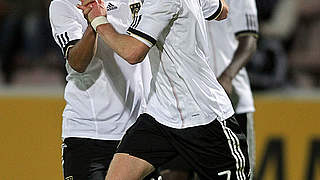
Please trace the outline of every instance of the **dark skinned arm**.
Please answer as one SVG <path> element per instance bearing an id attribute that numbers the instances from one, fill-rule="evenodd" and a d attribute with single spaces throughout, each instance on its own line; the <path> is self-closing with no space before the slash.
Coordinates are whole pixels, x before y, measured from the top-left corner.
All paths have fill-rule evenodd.
<path id="1" fill-rule="evenodd" d="M 229 64 L 223 72 L 218 79 L 218 80 L 223 87 L 229 96 L 232 92 L 232 80 L 238 73 L 249 61 L 256 50 L 257 46 L 257 39 L 255 35 L 243 35 L 245 36 L 240 36 L 237 38 L 239 42 L 238 48 L 237 49 L 230 64 Z"/>

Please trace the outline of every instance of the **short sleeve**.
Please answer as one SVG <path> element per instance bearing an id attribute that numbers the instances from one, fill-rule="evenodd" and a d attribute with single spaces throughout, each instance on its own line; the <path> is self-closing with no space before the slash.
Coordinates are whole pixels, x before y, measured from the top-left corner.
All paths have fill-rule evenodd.
<path id="1" fill-rule="evenodd" d="M 213 20 L 217 18 L 221 14 L 222 10 L 222 4 L 220 0 L 200 0 L 201 6 L 203 13 L 204 16 L 206 20 Z"/>
<path id="2" fill-rule="evenodd" d="M 74 12 L 70 6 L 62 2 L 58 1 L 52 1 L 49 8 L 49 15 L 52 31 L 53 36 L 55 40 L 55 41 L 59 46 L 61 48 L 65 58 L 67 58 L 68 50 L 71 47 L 75 45 L 77 41 L 78 41 L 82 38 L 83 30 L 81 24 L 77 21 L 76 16 L 73 12 Z"/>
<path id="3" fill-rule="evenodd" d="M 148 47 L 152 47 L 156 42 L 162 32 L 169 24 L 178 12 L 180 7 L 180 1 L 174 0 L 145 0 L 139 13 L 134 19 L 127 31 L 131 36 L 145 43 Z"/>
<path id="4" fill-rule="evenodd" d="M 252 35 L 258 38 L 259 24 L 258 26 L 257 11 L 256 4 L 255 0 L 230 0 L 230 18 L 231 24 L 235 34 L 237 37 L 247 35 Z"/>

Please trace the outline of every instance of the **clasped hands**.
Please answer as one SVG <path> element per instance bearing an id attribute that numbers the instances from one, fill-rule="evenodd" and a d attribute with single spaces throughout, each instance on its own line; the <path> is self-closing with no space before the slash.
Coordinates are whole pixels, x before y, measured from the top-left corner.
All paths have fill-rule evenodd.
<path id="1" fill-rule="evenodd" d="M 89 23 L 90 23 L 97 17 L 102 16 L 106 17 L 107 15 L 107 11 L 103 0 L 80 0 L 81 2 L 81 4 L 78 4 L 77 7 L 79 9 L 81 9 L 84 15 L 84 16 Z"/>

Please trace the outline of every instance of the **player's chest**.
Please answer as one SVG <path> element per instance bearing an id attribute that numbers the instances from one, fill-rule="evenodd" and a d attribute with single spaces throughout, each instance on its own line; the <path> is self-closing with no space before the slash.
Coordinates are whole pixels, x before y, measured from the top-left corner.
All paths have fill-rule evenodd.
<path id="1" fill-rule="evenodd" d="M 105 1 L 105 3 L 107 14 L 108 21 L 117 29 L 118 28 L 123 28 L 123 26 L 126 30 L 131 23 L 135 16 L 137 16 L 139 11 L 141 7 L 141 1 L 135 0 L 121 0 L 111 1 L 107 0 L 109 1 Z"/>

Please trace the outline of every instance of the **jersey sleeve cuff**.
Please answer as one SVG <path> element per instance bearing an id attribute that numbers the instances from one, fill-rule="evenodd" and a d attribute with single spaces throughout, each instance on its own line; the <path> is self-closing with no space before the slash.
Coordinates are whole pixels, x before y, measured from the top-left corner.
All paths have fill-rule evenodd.
<path id="1" fill-rule="evenodd" d="M 223 8 L 222 7 L 222 2 L 219 0 L 219 6 L 215 13 L 212 15 L 206 18 L 205 19 L 209 21 L 212 20 L 213 20 L 219 17 L 222 12 Z"/>
<path id="2" fill-rule="evenodd" d="M 154 38 L 138 30 L 134 29 L 130 27 L 129 27 L 127 31 L 129 34 L 131 36 L 141 41 L 149 47 L 151 48 L 154 44 L 155 46 L 156 40 Z"/>
<path id="3" fill-rule="evenodd" d="M 70 41 L 65 45 L 65 47 L 63 49 L 64 58 L 67 59 L 68 57 L 68 53 L 70 48 L 74 46 L 75 46 L 75 44 L 80 40 L 78 39 Z"/>
<path id="4" fill-rule="evenodd" d="M 238 39 L 238 37 L 247 36 L 252 36 L 258 39 L 259 37 L 259 33 L 257 31 L 253 30 L 243 30 L 245 31 L 240 31 L 235 33 L 235 35 Z"/>

